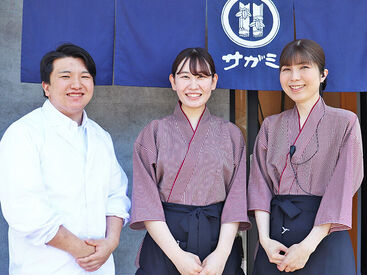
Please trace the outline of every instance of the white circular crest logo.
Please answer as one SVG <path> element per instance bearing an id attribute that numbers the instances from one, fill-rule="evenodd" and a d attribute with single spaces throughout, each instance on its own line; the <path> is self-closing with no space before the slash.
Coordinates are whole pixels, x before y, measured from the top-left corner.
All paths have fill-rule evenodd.
<path id="1" fill-rule="evenodd" d="M 253 3 L 244 4 L 238 0 L 228 0 L 224 6 L 222 11 L 221 18 L 222 26 L 227 36 L 235 43 L 240 46 L 248 48 L 257 48 L 262 47 L 270 43 L 276 36 L 279 30 L 280 24 L 280 17 L 277 8 L 271 0 L 262 0 L 260 6 Z M 270 11 L 273 21 L 270 32 L 264 37 L 264 30 L 267 26 L 264 25 L 264 20 L 263 11 L 264 7 L 263 2 Z M 234 32 L 230 24 L 230 11 L 237 2 L 239 2 L 238 11 L 235 16 L 238 18 L 238 33 Z M 245 39 L 250 37 L 251 33 L 255 40 Z M 252 6 L 252 12 L 250 11 Z"/>

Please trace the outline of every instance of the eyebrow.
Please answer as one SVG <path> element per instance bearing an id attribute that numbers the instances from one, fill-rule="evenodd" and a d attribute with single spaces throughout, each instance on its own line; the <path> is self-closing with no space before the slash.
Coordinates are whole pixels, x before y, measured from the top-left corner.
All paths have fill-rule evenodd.
<path id="1" fill-rule="evenodd" d="M 295 65 L 303 65 L 308 64 L 306 65 L 310 64 L 310 62 L 302 61 L 304 62 L 295 63 Z"/>
<path id="2" fill-rule="evenodd" d="M 62 71 L 58 72 L 58 74 L 67 73 L 71 73 L 71 71 L 65 70 L 66 71 Z M 83 71 L 81 72 L 82 74 L 86 73 L 91 74 L 87 71 Z"/>
<path id="3" fill-rule="evenodd" d="M 309 65 L 312 63 L 308 62 L 304 61 L 304 62 L 295 63 L 289 64 L 284 64 L 282 67 L 286 66 L 287 67 L 294 65 Z"/>

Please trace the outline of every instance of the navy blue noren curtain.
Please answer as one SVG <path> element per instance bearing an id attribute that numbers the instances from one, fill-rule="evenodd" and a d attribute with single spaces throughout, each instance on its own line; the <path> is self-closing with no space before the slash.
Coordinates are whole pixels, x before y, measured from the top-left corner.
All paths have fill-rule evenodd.
<path id="1" fill-rule="evenodd" d="M 205 47 L 205 0 L 187 0 L 183 1 L 151 0 L 117 0 L 116 13 L 116 34 L 115 57 L 114 80 L 114 85 L 137 86 L 164 87 L 170 87 L 168 77 L 171 71 L 171 66 L 178 53 L 185 48 L 190 47 Z"/>
<path id="2" fill-rule="evenodd" d="M 208 3 L 208 48 L 214 59 L 219 77 L 218 84 L 218 88 L 235 89 L 258 90 L 280 90 L 279 75 L 279 56 L 283 46 L 294 38 L 293 12 L 293 0 L 261 0 L 246 1 L 230 0 L 226 1 L 220 0 L 210 0 Z"/>
<path id="3" fill-rule="evenodd" d="M 327 86 L 326 91 L 350 92 L 367 91 L 367 67 L 365 63 L 367 62 L 367 25 L 365 21 L 367 10 L 367 1 L 363 0 L 326 0 L 314 2 L 315 1 L 294 0 L 295 7 L 296 29 L 296 34 L 297 38 L 306 38 L 314 40 L 323 47 L 326 57 L 326 67 L 329 71 Z"/>
<path id="4" fill-rule="evenodd" d="M 97 67 L 97 72 L 96 83 L 100 85 L 112 85 L 112 79 L 114 34 L 115 0 L 106 0 L 102 1 L 98 0 L 65 0 L 61 1 L 53 0 L 39 0 L 35 1 L 23 1 L 23 22 L 21 64 L 21 82 L 40 83 L 40 77 L 39 68 L 40 61 L 43 55 L 51 50 L 55 50 L 58 45 L 65 43 L 73 43 L 85 49 L 92 55 Z"/>

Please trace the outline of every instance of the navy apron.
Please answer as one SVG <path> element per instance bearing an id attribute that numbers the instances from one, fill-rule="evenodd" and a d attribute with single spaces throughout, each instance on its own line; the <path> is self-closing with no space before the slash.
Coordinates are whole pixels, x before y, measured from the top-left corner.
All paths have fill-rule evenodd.
<path id="1" fill-rule="evenodd" d="M 223 202 L 205 206 L 197 206 L 183 205 L 171 203 L 163 203 L 163 207 L 167 224 L 173 236 L 183 250 L 190 252 L 198 256 L 202 262 L 216 248 L 219 236 L 221 223 L 220 219 L 223 207 Z M 180 274 L 174 265 L 147 232 L 142 245 L 139 261 L 140 266 L 135 275 L 178 275 Z M 242 256 L 242 242 L 240 237 L 236 237 L 232 249 L 224 270 L 223 275 L 245 275 L 241 268 Z"/>
<path id="2" fill-rule="evenodd" d="M 310 257 L 304 268 L 290 273 L 284 271 L 280 272 L 277 268 L 276 264 L 270 263 L 264 249 L 259 244 L 259 249 L 256 257 L 253 275 L 293 274 L 296 275 L 351 275 L 355 274 L 355 261 L 351 241 L 347 231 L 338 231 L 330 234 L 324 238 Z M 294 244 L 301 242 L 309 233 L 313 229 L 314 222 L 322 197 L 318 196 L 302 195 L 275 195 L 271 202 L 270 233 L 270 238 L 278 241 L 288 247 Z"/>

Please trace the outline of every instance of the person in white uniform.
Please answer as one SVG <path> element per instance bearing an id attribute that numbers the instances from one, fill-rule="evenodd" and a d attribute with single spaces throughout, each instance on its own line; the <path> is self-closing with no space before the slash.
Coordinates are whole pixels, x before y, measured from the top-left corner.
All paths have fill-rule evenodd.
<path id="1" fill-rule="evenodd" d="M 43 56 L 40 69 L 44 95 L 48 98 L 41 108 L 36 109 L 12 124 L 6 131 L 0 143 L 0 195 L 2 212 L 9 225 L 9 275 L 57 275 L 102 274 L 115 274 L 112 252 L 118 247 L 122 226 L 129 220 L 130 201 L 126 194 L 127 186 L 127 178 L 117 161 L 110 135 L 96 123 L 88 118 L 84 108 L 92 98 L 96 74 L 95 63 L 87 51 L 73 44 L 65 44 Z"/>

